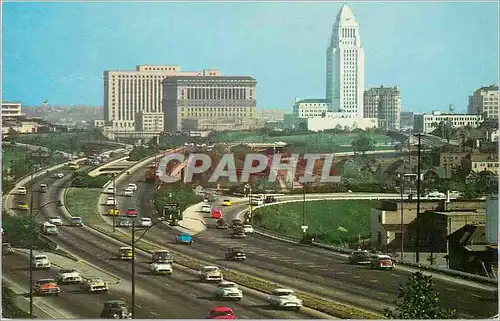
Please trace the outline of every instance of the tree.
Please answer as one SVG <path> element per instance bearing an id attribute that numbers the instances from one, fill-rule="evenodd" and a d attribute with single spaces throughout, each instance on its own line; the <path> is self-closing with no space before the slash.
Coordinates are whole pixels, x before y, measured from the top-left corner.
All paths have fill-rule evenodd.
<path id="1" fill-rule="evenodd" d="M 373 151 L 375 148 L 375 143 L 373 139 L 365 134 L 360 134 L 351 143 L 353 151 L 356 154 L 360 154 L 364 155 L 365 153 L 369 151 Z"/>
<path id="2" fill-rule="evenodd" d="M 389 308 L 385 308 L 384 311 L 385 316 L 392 319 L 451 319 L 456 318 L 454 310 L 443 309 L 440 305 L 439 294 L 434 288 L 432 278 L 430 275 L 425 275 L 421 272 L 415 272 L 410 276 L 409 281 L 406 285 L 400 285 L 398 298 L 402 299 L 402 301 L 395 301 L 397 308 L 393 311 Z"/>

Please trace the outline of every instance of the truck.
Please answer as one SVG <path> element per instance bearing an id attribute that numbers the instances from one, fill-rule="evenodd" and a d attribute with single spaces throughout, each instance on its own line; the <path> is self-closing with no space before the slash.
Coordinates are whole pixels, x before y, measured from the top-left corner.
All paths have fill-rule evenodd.
<path id="1" fill-rule="evenodd" d="M 59 232 L 56 225 L 53 224 L 48 222 L 44 222 L 41 226 L 41 233 L 45 235 L 58 235 L 59 233 Z"/>

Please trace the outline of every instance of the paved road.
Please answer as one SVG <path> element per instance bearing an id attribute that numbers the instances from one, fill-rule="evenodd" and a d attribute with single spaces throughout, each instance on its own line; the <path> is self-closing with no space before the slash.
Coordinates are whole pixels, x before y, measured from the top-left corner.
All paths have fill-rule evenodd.
<path id="1" fill-rule="evenodd" d="M 218 305 L 226 305 L 232 307 L 240 318 L 264 319 L 275 319 L 279 318 L 294 319 L 305 319 L 304 313 L 297 312 L 275 311 L 267 309 L 265 297 L 244 290 L 244 299 L 240 302 L 230 302 L 226 303 L 218 302 L 214 299 L 215 284 L 198 283 L 196 272 L 179 266 L 175 265 L 173 275 L 167 277 L 150 275 L 148 271 L 150 256 L 142 252 L 137 252 L 138 258 L 136 266 L 136 310 L 137 318 L 167 318 L 172 319 L 181 318 L 200 319 L 205 317 L 209 309 Z M 107 297 L 92 296 L 100 301 L 91 303 L 96 307 L 95 310 L 85 310 L 83 317 L 97 316 L 104 301 L 110 298 L 121 298 L 130 303 L 130 263 L 115 259 L 117 249 L 121 244 L 90 232 L 88 228 L 72 228 L 63 226 L 58 237 L 50 237 L 61 247 L 122 279 L 121 286 L 115 290 Z M 47 194 L 37 194 L 35 199 L 37 204 L 57 198 L 59 188 L 66 184 L 66 179 L 52 181 Z M 58 209 L 50 205 L 39 215 L 45 217 L 56 214 L 60 214 Z M 65 305 L 69 311 L 80 310 L 69 302 Z M 50 179 L 43 178 L 37 184 L 42 182 L 51 183 Z M 82 297 L 82 294 L 78 293 L 78 297 Z"/>
<path id="2" fill-rule="evenodd" d="M 385 306 L 391 306 L 397 294 L 399 284 L 406 282 L 411 272 L 403 270 L 381 271 L 347 265 L 345 256 L 320 249 L 300 246 L 273 240 L 255 234 L 242 241 L 231 239 L 227 231 L 210 228 L 198 234 L 192 247 L 170 245 L 173 249 L 197 258 L 204 259 L 219 260 L 219 265 L 266 278 L 295 289 L 322 295 L 326 298 L 381 312 Z M 441 298 L 443 306 L 456 309 L 463 318 L 489 317 L 497 313 L 498 300 L 496 291 L 487 286 L 472 287 L 436 279 L 436 288 L 443 294 Z M 155 186 L 140 182 L 143 174 L 139 172 L 130 176 L 131 181 L 139 182 L 136 197 L 119 200 L 122 208 L 137 207 L 140 215 L 152 216 L 153 210 L 151 203 L 155 193 Z M 151 228 L 145 239 L 158 243 L 172 240 L 177 231 L 165 226 Z M 244 264 L 222 261 L 227 246 L 240 245 L 246 250 L 248 259 Z M 226 216 L 229 220 L 246 205 L 236 205 L 226 210 Z M 204 219 L 209 225 L 215 223 L 209 218 Z M 129 180 L 122 183 L 127 184 Z"/>

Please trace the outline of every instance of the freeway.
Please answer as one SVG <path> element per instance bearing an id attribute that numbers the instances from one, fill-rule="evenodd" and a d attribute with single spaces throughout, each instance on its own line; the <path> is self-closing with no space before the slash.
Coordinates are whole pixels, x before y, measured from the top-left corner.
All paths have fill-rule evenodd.
<path id="1" fill-rule="evenodd" d="M 348 304 L 371 310 L 381 312 L 385 306 L 391 307 L 397 295 L 399 284 L 406 282 L 411 273 L 407 270 L 381 271 L 348 265 L 345 256 L 321 249 L 301 246 L 274 240 L 258 235 L 252 235 L 243 240 L 231 239 L 227 231 L 210 228 L 196 235 L 194 244 L 190 247 L 170 245 L 170 248 L 192 257 L 207 260 L 219 260 L 218 265 L 261 277 L 298 290 L 315 294 L 331 300 Z M 484 318 L 497 314 L 498 299 L 496 289 L 480 285 L 473 287 L 458 283 L 435 278 L 436 288 L 443 294 L 441 298 L 444 307 L 457 309 L 460 316 L 467 318 Z M 155 193 L 155 186 L 141 182 L 142 173 L 136 173 L 116 187 L 120 189 L 133 180 L 139 185 L 135 198 L 122 198 L 118 200 L 122 211 L 135 206 L 140 214 L 150 218 L 155 213 L 151 203 Z M 166 226 L 152 227 L 145 240 L 157 243 L 172 240 L 178 231 Z M 247 253 L 248 260 L 243 263 L 226 262 L 222 259 L 228 246 L 241 246 Z M 230 220 L 247 205 L 235 205 L 226 209 L 226 218 Z M 211 218 L 205 218 L 209 226 L 215 224 Z"/>
<path id="2" fill-rule="evenodd" d="M 180 266 L 174 265 L 174 273 L 170 276 L 156 276 L 149 273 L 149 267 L 150 255 L 138 250 L 136 265 L 136 312 L 137 318 L 165 318 L 172 319 L 181 318 L 200 319 L 206 317 L 208 310 L 214 306 L 223 305 L 233 307 L 236 313 L 241 318 L 264 319 L 304 319 L 307 314 L 293 311 L 274 311 L 266 308 L 266 297 L 244 289 L 244 297 L 242 301 L 225 303 L 219 302 L 214 298 L 215 284 L 199 283 L 196 272 Z M 75 228 L 63 226 L 58 236 L 51 238 L 63 249 L 77 256 L 114 275 L 122 280 L 119 287 L 111 286 L 110 294 L 94 296 L 77 293 L 66 292 L 61 297 L 77 297 L 66 302 L 65 309 L 77 313 L 82 309 L 74 305 L 71 300 L 87 302 L 83 317 L 98 317 L 103 302 L 111 298 L 123 298 L 130 303 L 130 274 L 130 262 L 126 262 L 116 259 L 116 250 L 123 244 L 94 232 L 88 228 Z M 48 201 L 57 200 L 61 189 L 67 184 L 69 175 L 64 179 L 52 181 L 45 176 L 38 180 L 36 184 L 44 183 L 49 184 L 49 193 L 43 194 L 35 193 L 35 208 Z M 45 218 L 57 213 L 61 216 L 57 207 L 50 205 L 41 212 Z"/>

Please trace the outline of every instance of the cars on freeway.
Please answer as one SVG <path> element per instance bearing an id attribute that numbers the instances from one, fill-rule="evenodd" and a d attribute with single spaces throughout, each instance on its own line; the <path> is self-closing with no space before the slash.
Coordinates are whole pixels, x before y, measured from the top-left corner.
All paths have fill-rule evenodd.
<path id="1" fill-rule="evenodd" d="M 16 194 L 19 195 L 25 195 L 27 194 L 27 190 L 26 187 L 22 186 L 23 187 L 18 187 L 16 191 Z"/>
<path id="2" fill-rule="evenodd" d="M 211 213 L 212 206 L 209 204 L 203 204 L 201 208 L 201 212 L 206 213 Z"/>
<path id="3" fill-rule="evenodd" d="M 175 238 L 175 243 L 178 244 L 187 244 L 191 245 L 193 243 L 193 239 L 191 235 L 186 232 L 185 232 L 178 234 Z"/>
<path id="4" fill-rule="evenodd" d="M 267 196 L 264 201 L 264 203 L 274 203 L 279 201 L 279 199 L 273 196 Z"/>
<path id="5" fill-rule="evenodd" d="M 73 226 L 82 227 L 83 225 L 83 218 L 81 217 L 72 217 L 70 220 L 70 225 Z"/>
<path id="6" fill-rule="evenodd" d="M 109 319 L 131 319 L 132 315 L 129 311 L 126 303 L 122 300 L 111 300 L 103 303 L 103 310 L 101 311 L 100 318 Z"/>
<path id="7" fill-rule="evenodd" d="M 244 231 L 243 227 L 236 227 L 233 231 L 231 237 L 231 238 L 236 239 L 241 239 L 246 238 L 246 235 Z"/>
<path id="8" fill-rule="evenodd" d="M 377 254 L 373 254 L 370 260 L 370 267 L 373 269 L 387 269 L 391 270 L 393 269 L 395 265 L 393 260 L 392 259 L 389 255 Z"/>
<path id="9" fill-rule="evenodd" d="M 136 191 L 137 189 L 137 185 L 134 183 L 129 183 L 126 188 L 129 189 L 133 190 L 131 191 Z"/>
<path id="10" fill-rule="evenodd" d="M 18 201 L 17 204 L 17 209 L 22 210 L 29 210 L 29 206 L 27 202 L 23 201 Z"/>
<path id="11" fill-rule="evenodd" d="M 116 194 L 116 188 L 112 186 L 108 187 L 107 186 L 105 193 L 110 194 Z"/>
<path id="12" fill-rule="evenodd" d="M 2 243 L 2 255 L 6 255 L 13 254 L 15 252 L 10 243 Z"/>
<path id="13" fill-rule="evenodd" d="M 170 251 L 166 249 L 162 249 L 164 250 L 157 250 L 153 252 L 152 257 L 152 262 L 167 263 L 172 263 L 174 262 L 174 258 Z"/>
<path id="14" fill-rule="evenodd" d="M 129 218 L 125 217 L 117 217 L 117 218 L 115 222 L 115 226 L 118 227 L 122 227 L 127 228 L 132 226 L 131 220 Z"/>
<path id="15" fill-rule="evenodd" d="M 133 190 L 129 188 L 125 188 L 123 194 L 123 196 L 130 197 L 132 197 L 134 193 L 134 191 Z"/>
<path id="16" fill-rule="evenodd" d="M 62 223 L 62 218 L 58 216 L 53 216 L 49 217 L 49 218 L 48 222 L 57 226 L 62 226 L 63 222 Z"/>
<path id="17" fill-rule="evenodd" d="M 59 295 L 60 291 L 60 288 L 54 279 L 50 279 L 46 278 L 48 279 L 41 279 L 35 282 L 33 286 L 33 292 L 38 295 Z"/>
<path id="18" fill-rule="evenodd" d="M 231 222 L 231 228 L 235 228 L 243 225 L 243 222 L 239 219 L 233 219 Z"/>
<path id="19" fill-rule="evenodd" d="M 56 172 L 58 173 L 55 173 L 51 176 L 54 178 L 60 179 L 64 178 L 64 174 L 60 172 Z"/>
<path id="20" fill-rule="evenodd" d="M 116 206 L 114 207 L 118 206 L 117 201 L 114 197 L 108 197 L 105 204 L 109 206 Z"/>
<path id="21" fill-rule="evenodd" d="M 150 269 L 153 274 L 161 274 L 165 275 L 166 274 L 171 275 L 173 272 L 172 264 L 170 263 L 165 263 L 155 262 L 150 264 Z"/>
<path id="22" fill-rule="evenodd" d="M 235 261 L 243 261 L 246 259 L 246 255 L 244 251 L 241 248 L 237 247 L 231 247 L 233 248 L 228 248 L 227 253 L 226 251 L 225 258 L 226 260 Z"/>
<path id="23" fill-rule="evenodd" d="M 218 267 L 214 266 L 205 265 L 200 268 L 199 275 L 200 280 L 205 282 L 212 281 L 223 281 L 223 276 L 222 272 Z"/>
<path id="24" fill-rule="evenodd" d="M 224 199 L 222 204 L 225 206 L 232 206 L 232 201 L 227 199 Z"/>
<path id="25" fill-rule="evenodd" d="M 260 198 L 252 198 L 251 203 L 252 206 L 260 206 L 264 204 L 264 200 Z"/>
<path id="26" fill-rule="evenodd" d="M 371 254 L 366 250 L 360 250 L 358 249 L 350 254 L 348 258 L 349 265 L 350 264 L 370 264 L 371 262 Z"/>
<path id="27" fill-rule="evenodd" d="M 214 208 L 213 208 L 211 213 L 211 217 L 215 219 L 220 219 L 223 215 L 222 211 L 220 209 Z"/>
<path id="28" fill-rule="evenodd" d="M 56 276 L 56 278 L 57 282 L 61 284 L 66 283 L 78 283 L 82 282 L 82 276 L 81 278 L 80 273 L 75 270 L 77 269 L 72 268 L 70 269 L 63 269 L 59 270 Z"/>
<path id="29" fill-rule="evenodd" d="M 132 258 L 132 247 L 126 246 L 122 247 L 121 246 L 118 250 L 118 257 L 122 260 L 131 260 Z"/>
<path id="30" fill-rule="evenodd" d="M 216 298 L 222 299 L 241 300 L 242 300 L 243 296 L 243 293 L 241 289 L 239 289 L 237 284 L 233 282 L 227 281 L 221 281 L 217 286 L 215 293 Z"/>
<path id="31" fill-rule="evenodd" d="M 129 216 L 133 216 L 134 217 L 138 215 L 136 214 L 138 214 L 136 209 L 134 208 L 128 208 L 126 213 L 128 217 Z"/>
<path id="32" fill-rule="evenodd" d="M 34 269 L 50 269 L 51 265 L 51 263 L 47 256 L 45 255 L 34 255 L 32 260 Z"/>
<path id="33" fill-rule="evenodd" d="M 282 288 L 279 288 L 272 291 L 268 299 L 269 304 L 274 307 L 291 309 L 295 309 L 297 310 L 301 308 L 303 304 L 302 300 L 296 297 L 294 290 Z"/>
<path id="34" fill-rule="evenodd" d="M 253 229 L 252 225 L 246 224 L 242 226 L 243 230 L 245 234 L 250 234 L 254 233 L 254 229 Z"/>
<path id="35" fill-rule="evenodd" d="M 228 229 L 229 227 L 226 221 L 222 218 L 216 221 L 216 228 L 219 229 Z"/>
<path id="36" fill-rule="evenodd" d="M 40 227 L 40 231 L 42 234 L 49 235 L 58 235 L 59 233 L 57 226 L 49 222 L 43 222 Z"/>
<path id="37" fill-rule="evenodd" d="M 120 215 L 120 210 L 117 208 L 110 208 L 108 211 L 108 215 L 112 216 L 116 216 Z"/>
<path id="38" fill-rule="evenodd" d="M 152 226 L 152 222 L 151 218 L 145 217 L 141 217 L 143 218 L 140 218 L 139 222 L 139 226 L 144 227 L 148 227 Z"/>
<path id="39" fill-rule="evenodd" d="M 232 308 L 228 307 L 214 307 L 209 311 L 207 319 L 237 319 L 237 318 Z"/>
<path id="40" fill-rule="evenodd" d="M 48 192 L 48 188 L 47 184 L 40 184 L 39 189 L 40 187 L 40 193 L 46 193 Z"/>
<path id="41" fill-rule="evenodd" d="M 81 291 L 86 292 L 94 293 L 99 292 L 106 292 L 109 290 L 107 282 L 98 277 L 91 277 L 93 278 L 85 279 L 81 282 L 80 287 Z"/>
<path id="42" fill-rule="evenodd" d="M 75 162 L 72 161 L 67 164 L 67 165 L 69 169 L 74 170 L 78 170 L 80 168 L 78 164 Z"/>

